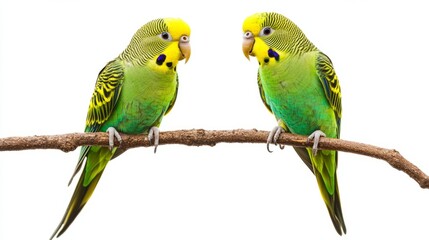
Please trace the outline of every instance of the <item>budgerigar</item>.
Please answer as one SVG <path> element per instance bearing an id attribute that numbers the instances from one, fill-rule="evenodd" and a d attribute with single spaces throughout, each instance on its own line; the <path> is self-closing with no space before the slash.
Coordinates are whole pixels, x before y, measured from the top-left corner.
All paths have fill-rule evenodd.
<path id="1" fill-rule="evenodd" d="M 337 181 L 337 172 L 338 156 L 337 151 L 325 150 L 317 150 L 319 139 L 323 136 L 334 138 L 340 138 L 341 106 L 341 95 L 339 82 L 330 59 L 309 41 L 299 27 L 283 15 L 271 12 L 257 13 L 246 18 L 243 24 L 243 52 L 246 57 L 253 56 L 258 60 L 259 66 L 257 80 L 261 97 L 265 105 L 276 117 L 278 124 L 271 132 L 267 141 L 267 148 L 271 142 L 276 144 L 279 136 L 284 131 L 302 135 L 307 135 L 309 140 L 314 140 L 313 148 L 295 148 L 296 152 L 316 177 L 320 191 L 336 231 L 341 235 L 347 233 L 341 208 L 339 191 Z"/>
<path id="2" fill-rule="evenodd" d="M 90 103 L 86 121 L 85 132 L 108 131 L 110 147 L 86 146 L 81 148 L 79 160 L 71 180 L 79 171 L 83 164 L 83 169 L 75 190 L 64 216 L 51 238 L 58 237 L 64 233 L 88 201 L 92 194 L 108 162 L 126 150 L 114 146 L 114 137 L 121 141 L 119 133 L 134 134 L 147 133 L 149 140 L 154 142 L 155 150 L 158 144 L 159 134 L 158 128 L 162 119 L 172 108 L 176 99 L 178 87 L 178 77 L 176 71 L 179 60 L 188 60 L 191 53 L 189 40 L 190 36 L 190 27 L 183 20 L 175 18 L 154 19 L 144 25 L 136 32 L 127 48 L 115 59 L 109 62 L 101 71 L 98 76 Z"/>

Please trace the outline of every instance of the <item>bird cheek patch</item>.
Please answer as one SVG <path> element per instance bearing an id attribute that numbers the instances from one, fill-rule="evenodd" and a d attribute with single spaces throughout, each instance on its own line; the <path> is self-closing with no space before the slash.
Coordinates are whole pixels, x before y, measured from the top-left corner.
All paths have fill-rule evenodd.
<path id="1" fill-rule="evenodd" d="M 156 61 L 156 64 L 160 66 L 163 64 L 166 59 L 166 55 L 164 54 L 160 54 L 162 55 L 159 55 Z"/>
<path id="2" fill-rule="evenodd" d="M 271 58 L 273 58 L 277 61 L 279 61 L 279 57 L 280 57 L 278 53 L 272 49 L 270 48 L 268 51 L 268 56 Z"/>
<path id="3" fill-rule="evenodd" d="M 160 66 L 162 66 L 166 60 L 167 58 L 168 57 L 164 54 L 160 54 L 157 58 L 156 60 L 156 64 Z M 172 68 L 173 66 L 173 62 L 169 61 L 170 62 L 166 62 L 166 66 L 169 68 Z"/>

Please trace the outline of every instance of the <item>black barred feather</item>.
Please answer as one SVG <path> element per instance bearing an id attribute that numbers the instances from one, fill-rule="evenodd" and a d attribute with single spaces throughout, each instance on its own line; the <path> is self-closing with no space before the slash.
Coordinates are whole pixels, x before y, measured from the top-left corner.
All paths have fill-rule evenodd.
<path id="1" fill-rule="evenodd" d="M 93 94 L 91 99 L 86 121 L 86 132 L 94 132 L 98 131 L 101 125 L 108 119 L 116 104 L 119 97 L 124 79 L 124 71 L 122 65 L 118 61 L 114 60 L 106 65 L 100 72 L 98 76 Z"/>
<path id="2" fill-rule="evenodd" d="M 334 110 L 337 118 L 337 122 L 339 122 L 341 118 L 342 114 L 341 91 L 339 82 L 331 61 L 327 55 L 320 53 L 317 62 L 317 72 L 325 92 L 325 94 L 331 106 Z M 339 129 L 339 123 L 338 126 Z"/>
<path id="3" fill-rule="evenodd" d="M 88 110 L 86 122 L 85 132 L 97 132 L 103 123 L 107 121 L 111 114 L 119 98 L 124 80 L 124 71 L 122 66 L 117 60 L 113 60 L 106 65 L 100 72 L 98 76 Z M 69 186 L 73 179 L 79 171 L 89 150 L 90 146 L 82 146 L 78 162 L 69 182 Z"/>
<path id="4" fill-rule="evenodd" d="M 149 22 L 140 28 L 134 35 L 129 45 L 119 57 L 121 59 L 135 62 L 140 65 L 144 65 L 147 61 L 155 57 L 156 53 L 162 52 L 168 47 L 169 43 L 165 41 L 159 41 L 159 35 L 164 32 L 168 32 L 168 27 L 163 19 L 156 19 Z"/>
<path id="5" fill-rule="evenodd" d="M 291 54 L 300 54 L 311 51 L 316 51 L 317 49 L 307 38 L 298 26 L 290 20 L 284 16 L 277 13 L 271 12 L 269 13 L 265 13 L 265 17 L 261 24 L 261 27 L 271 27 L 277 34 L 272 34 L 263 38 L 266 43 L 270 46 L 278 50 L 290 53 Z M 289 41 L 285 41 L 286 38 Z"/>

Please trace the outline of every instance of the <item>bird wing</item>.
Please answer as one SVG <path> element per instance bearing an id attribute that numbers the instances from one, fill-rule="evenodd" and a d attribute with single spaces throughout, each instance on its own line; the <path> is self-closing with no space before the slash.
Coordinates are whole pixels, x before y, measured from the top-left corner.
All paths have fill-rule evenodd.
<path id="1" fill-rule="evenodd" d="M 258 71 L 257 78 L 258 87 L 260 95 L 260 96 L 266 108 L 272 113 L 271 107 L 269 105 L 266 100 L 266 98 L 264 90 L 262 85 L 260 75 Z"/>
<path id="2" fill-rule="evenodd" d="M 124 80 L 124 70 L 119 61 L 113 60 L 108 63 L 100 72 L 98 76 L 93 94 L 90 101 L 86 122 L 85 132 L 97 132 L 100 128 L 109 118 L 119 98 Z M 91 146 L 83 146 L 80 153 L 79 160 L 69 183 L 70 184 L 77 173 L 80 169 L 85 158 Z"/>
<path id="3" fill-rule="evenodd" d="M 336 175 L 336 169 L 338 165 L 338 153 L 331 151 L 322 151 L 317 156 L 313 156 L 317 171 L 314 171 L 321 191 L 322 196 L 326 204 L 332 221 L 336 229 L 339 234 L 346 233 L 346 228 L 342 214 Z M 331 61 L 327 55 L 320 53 L 317 59 L 317 73 L 322 84 L 326 97 L 335 113 L 337 125 L 337 137 L 339 138 L 340 133 L 341 113 L 342 109 L 341 102 L 341 91 L 337 75 L 336 74 Z M 308 154 L 311 155 L 311 150 L 308 150 Z"/>
<path id="4" fill-rule="evenodd" d="M 111 114 L 119 98 L 123 83 L 124 79 L 124 70 L 122 65 L 117 61 L 113 60 L 106 65 L 100 72 L 98 76 L 93 94 L 90 103 L 87 116 L 86 123 L 86 127 L 85 132 L 94 132 L 98 131 L 103 123 L 107 121 Z"/>
<path id="5" fill-rule="evenodd" d="M 176 77 L 176 83 L 177 81 L 176 88 L 176 89 L 173 97 L 164 115 L 166 115 L 170 112 L 174 105 L 175 104 L 178 92 L 179 83 L 178 74 Z"/>
<path id="6" fill-rule="evenodd" d="M 320 82 L 321 82 L 326 96 L 330 104 L 336 115 L 338 126 L 338 134 L 339 131 L 342 107 L 341 104 L 341 91 L 339 82 L 331 61 L 327 55 L 320 53 L 317 59 L 317 65 L 316 67 Z"/>

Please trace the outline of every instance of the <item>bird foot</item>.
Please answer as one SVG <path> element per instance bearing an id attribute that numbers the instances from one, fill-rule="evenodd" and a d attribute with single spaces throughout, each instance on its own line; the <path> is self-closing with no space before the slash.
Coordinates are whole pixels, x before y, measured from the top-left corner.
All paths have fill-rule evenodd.
<path id="1" fill-rule="evenodd" d="M 157 148 L 159 144 L 159 135 L 160 131 L 158 127 L 153 126 L 153 127 L 150 128 L 148 135 L 148 139 L 151 144 L 153 140 L 154 146 L 154 153 L 156 153 Z"/>
<path id="2" fill-rule="evenodd" d="M 321 137 L 326 137 L 326 134 L 320 130 L 317 130 L 312 133 L 312 135 L 311 133 L 307 139 L 307 143 L 308 143 L 312 140 L 314 141 L 313 145 L 312 150 L 313 155 L 316 156 L 318 151 L 318 146 L 320 138 Z"/>
<path id="3" fill-rule="evenodd" d="M 109 127 L 106 132 L 109 134 L 109 150 L 112 150 L 114 146 L 114 139 L 116 136 L 116 138 L 120 144 L 122 143 L 122 139 L 118 131 L 113 127 Z"/>
<path id="4" fill-rule="evenodd" d="M 271 144 L 275 144 L 273 145 L 277 146 L 277 141 L 281 134 L 285 132 L 283 128 L 279 126 L 275 126 L 271 131 L 267 139 L 267 148 L 268 152 L 272 152 L 269 147 L 270 145 Z M 279 143 L 279 148 L 282 149 L 284 149 L 284 145 L 280 144 Z"/>

